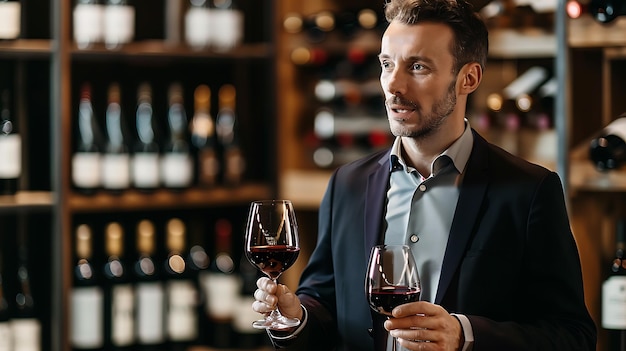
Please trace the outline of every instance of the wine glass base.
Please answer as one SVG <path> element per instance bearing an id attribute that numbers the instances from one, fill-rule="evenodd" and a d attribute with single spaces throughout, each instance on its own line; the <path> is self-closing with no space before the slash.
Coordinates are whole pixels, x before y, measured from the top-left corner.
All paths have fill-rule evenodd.
<path id="1" fill-rule="evenodd" d="M 289 329 L 300 325 L 300 319 L 295 318 L 280 317 L 275 320 L 271 319 L 258 320 L 253 322 L 252 326 L 257 329 L 283 330 Z"/>

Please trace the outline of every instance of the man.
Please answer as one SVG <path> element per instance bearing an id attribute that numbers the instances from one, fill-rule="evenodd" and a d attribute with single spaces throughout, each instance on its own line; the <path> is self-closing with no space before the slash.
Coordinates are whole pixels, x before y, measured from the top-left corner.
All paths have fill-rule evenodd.
<path id="1" fill-rule="evenodd" d="M 578 250 L 570 229 L 560 180 L 555 173 L 517 158 L 488 143 L 471 129 L 465 117 L 468 95 L 477 89 L 481 81 L 488 50 L 486 26 L 464 0 L 392 0 L 386 4 L 385 14 L 389 23 L 381 41 L 381 81 L 390 128 L 396 138 L 390 149 L 338 168 L 331 178 L 320 207 L 318 243 L 302 275 L 298 290 L 293 294 L 283 285 L 275 285 L 265 278 L 259 279 L 253 309 L 264 314 L 276 305 L 284 315 L 301 318 L 300 327 L 269 333 L 275 345 L 296 350 L 391 350 L 388 334 L 397 337 L 399 345 L 408 350 L 470 350 L 479 351 L 552 350 L 556 351 L 595 350 L 596 330 L 585 306 Z M 371 247 L 379 243 L 409 245 L 413 249 L 422 281 L 422 301 L 402 305 L 394 309 L 392 317 L 386 320 L 369 310 L 364 290 L 367 260 Z"/>

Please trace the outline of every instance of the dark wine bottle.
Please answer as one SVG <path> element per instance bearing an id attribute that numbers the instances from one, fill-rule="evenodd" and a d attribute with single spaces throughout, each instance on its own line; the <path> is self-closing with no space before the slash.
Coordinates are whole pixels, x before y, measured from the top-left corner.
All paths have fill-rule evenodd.
<path id="1" fill-rule="evenodd" d="M 233 331 L 232 324 L 234 311 L 238 302 L 239 291 L 241 282 L 235 270 L 235 262 L 233 258 L 231 249 L 232 243 L 232 227 L 231 222 L 226 219 L 218 219 L 215 224 L 215 255 L 204 287 L 207 293 L 207 310 L 211 323 L 211 340 L 210 345 L 216 348 L 229 348 L 233 343 Z"/>
<path id="2" fill-rule="evenodd" d="M 154 190 L 159 187 L 161 182 L 160 175 L 160 148 L 157 139 L 156 121 L 153 113 L 152 100 L 152 91 L 151 86 L 147 83 L 142 83 L 138 90 L 138 99 L 136 113 L 136 126 L 137 140 L 133 151 L 131 167 L 132 182 L 135 188 L 141 191 L 149 192 Z"/>
<path id="3" fill-rule="evenodd" d="M 134 315 L 135 298 L 131 275 L 131 271 L 127 268 L 127 264 L 124 258 L 124 230 L 120 223 L 116 222 L 111 222 L 106 226 L 105 233 L 105 251 L 108 258 L 104 268 L 104 318 L 105 322 L 104 326 L 105 348 L 112 351 L 131 350 L 135 340 Z"/>
<path id="4" fill-rule="evenodd" d="M 622 218 L 617 221 L 615 234 L 616 248 L 615 256 L 611 262 L 608 277 L 604 282 L 602 286 L 602 327 L 609 330 L 609 334 L 607 351 L 622 351 L 626 349 L 626 315 L 624 312 L 624 307 L 626 303 L 626 219 Z"/>
<path id="5" fill-rule="evenodd" d="M 240 184 L 244 174 L 246 163 L 240 145 L 237 117 L 235 112 L 236 100 L 236 91 L 233 85 L 228 84 L 221 87 L 219 91 L 219 110 L 216 120 L 216 128 L 218 140 L 224 153 L 223 158 L 224 178 L 223 180 L 226 185 L 235 186 Z"/>
<path id="6" fill-rule="evenodd" d="M 177 218 L 172 218 L 167 222 L 166 235 L 166 244 L 168 255 L 165 265 L 166 295 L 166 327 L 169 351 L 184 350 L 198 339 L 198 295 L 193 272 L 185 258 L 186 250 L 186 227 L 184 222 Z"/>
<path id="7" fill-rule="evenodd" d="M 626 161 L 626 112 L 617 119 L 612 122 L 603 129 L 600 135 L 591 140 L 589 152 L 589 157 L 599 171 L 609 171 L 623 166 Z"/>
<path id="8" fill-rule="evenodd" d="M 103 11 L 103 38 L 105 45 L 108 49 L 116 49 L 127 43 L 131 42 L 134 38 L 135 28 L 135 8 L 129 4 L 129 0 L 106 0 Z"/>
<path id="9" fill-rule="evenodd" d="M 137 335 L 137 343 L 140 350 L 159 350 L 165 344 L 164 317 L 165 319 L 164 308 L 165 294 L 161 279 L 162 275 L 160 268 L 157 264 L 156 254 L 155 229 L 154 224 L 150 220 L 144 219 L 139 222 L 137 226 L 137 242 L 136 246 L 138 251 L 139 256 L 134 265 L 136 302 L 135 322 Z"/>
<path id="10" fill-rule="evenodd" d="M 21 174 L 22 159 L 22 144 L 20 135 L 11 110 L 9 91 L 5 89 L 1 92 L 0 107 L 0 195 L 11 195 L 16 193 L 18 189 L 18 180 Z"/>
<path id="11" fill-rule="evenodd" d="M 101 133 L 94 114 L 91 99 L 92 92 L 90 83 L 84 83 L 81 89 L 78 115 L 76 139 L 76 148 L 72 157 L 72 181 L 74 186 L 77 191 L 89 194 L 93 193 L 102 186 L 101 168 L 102 162 L 100 142 L 101 142 Z"/>
<path id="12" fill-rule="evenodd" d="M 190 152 L 187 129 L 187 118 L 183 102 L 183 94 L 182 85 L 175 83 L 170 86 L 169 93 L 169 106 L 167 118 L 169 129 L 169 140 L 164 148 L 161 160 L 161 174 L 163 185 L 167 188 L 173 190 L 179 190 L 187 188 L 192 185 L 193 177 L 193 161 Z"/>
<path id="13" fill-rule="evenodd" d="M 2 0 L 0 3 L 0 40 L 7 39 L 16 39 L 20 37 L 21 31 L 21 0 Z"/>
<path id="14" fill-rule="evenodd" d="M 197 184 L 201 187 L 211 187 L 216 185 L 220 169 L 220 163 L 218 159 L 216 147 L 215 124 L 210 112 L 211 94 L 210 88 L 206 85 L 199 85 L 194 92 L 194 113 L 191 125 L 191 142 L 195 149 L 196 155 L 196 161 L 195 166 L 197 174 Z"/>
<path id="15" fill-rule="evenodd" d="M 102 183 L 104 189 L 116 193 L 120 193 L 129 188 L 130 184 L 130 157 L 127 144 L 126 122 L 122 112 L 120 86 L 116 83 L 112 83 L 109 88 L 108 95 L 108 104 L 105 118 L 106 124 L 107 140 L 105 151 L 102 156 Z"/>
<path id="16" fill-rule="evenodd" d="M 11 351 L 12 347 L 11 318 L 8 300 L 7 300 L 6 296 L 6 292 L 4 288 L 3 274 L 5 273 L 4 264 L 4 258 L 2 250 L 3 246 L 0 249 L 0 350 L 5 351 Z"/>
<path id="17" fill-rule="evenodd" d="M 103 38 L 103 4 L 98 0 L 77 0 L 72 14 L 73 20 L 73 36 L 77 46 L 81 49 L 85 49 L 90 47 L 97 43 L 101 42 Z"/>
<path id="18" fill-rule="evenodd" d="M 103 314 L 104 302 L 104 296 L 99 275 L 93 261 L 93 235 L 92 228 L 86 224 L 81 224 L 76 227 L 75 244 L 75 255 L 76 261 L 73 271 L 73 283 L 70 295 L 71 318 L 70 333 L 70 342 L 73 350 L 102 350 L 104 343 L 104 318 Z"/>
<path id="19" fill-rule="evenodd" d="M 29 271 L 29 265 L 27 241 L 27 220 L 24 215 L 20 215 L 18 219 L 18 224 L 17 251 L 18 255 L 17 280 L 14 303 L 14 310 L 11 317 L 11 323 L 13 347 L 13 351 L 40 351 L 42 348 L 41 338 L 42 332 L 41 322 L 33 294 Z"/>
<path id="20" fill-rule="evenodd" d="M 591 0 L 588 5 L 588 9 L 594 19 L 599 22 L 604 23 L 609 23 L 613 21 L 620 16 L 626 15 L 626 0 Z"/>
<path id="21" fill-rule="evenodd" d="M 259 319 L 259 314 L 251 309 L 250 307 L 255 300 L 253 295 L 257 288 L 256 282 L 263 274 L 254 266 L 250 264 L 245 255 L 242 255 L 239 267 L 239 274 L 241 278 L 241 286 L 239 300 L 233 312 L 233 327 L 237 341 L 236 346 L 241 349 L 255 349 L 261 346 L 266 345 L 269 339 L 264 331 L 253 327 L 253 322 Z"/>

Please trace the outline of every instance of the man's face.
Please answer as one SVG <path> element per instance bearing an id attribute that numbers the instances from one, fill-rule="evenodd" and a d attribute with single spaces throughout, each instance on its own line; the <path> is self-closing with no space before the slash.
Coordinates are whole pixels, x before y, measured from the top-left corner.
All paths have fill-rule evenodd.
<path id="1" fill-rule="evenodd" d="M 406 25 L 393 21 L 388 27 L 382 38 L 380 60 L 382 69 L 380 79 L 385 96 L 385 103 L 391 130 L 394 135 L 418 138 L 434 134 L 446 123 L 446 119 L 456 109 L 456 78 L 453 72 L 453 57 L 450 50 L 453 39 L 453 31 L 444 24 L 428 22 L 411 25 Z"/>

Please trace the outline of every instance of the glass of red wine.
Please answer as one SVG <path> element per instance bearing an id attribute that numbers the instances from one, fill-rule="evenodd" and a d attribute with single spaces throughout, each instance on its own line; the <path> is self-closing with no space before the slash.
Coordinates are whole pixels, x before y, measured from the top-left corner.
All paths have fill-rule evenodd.
<path id="1" fill-rule="evenodd" d="M 263 200 L 251 202 L 245 233 L 245 245 L 244 249 L 247 259 L 262 272 L 275 282 L 283 272 L 289 268 L 296 260 L 300 251 L 297 222 L 292 203 L 288 200 Z M 258 320 L 253 323 L 254 328 L 278 330 L 294 327 L 300 325 L 300 320 L 296 318 L 290 318 L 282 315 L 276 307 L 265 319 Z"/>
<path id="2" fill-rule="evenodd" d="M 373 310 L 390 318 L 393 309 L 399 305 L 411 302 L 419 301 L 421 289 L 419 276 L 413 254 L 409 246 L 405 245 L 380 245 L 372 247 L 371 251 L 368 266 L 365 286 L 367 298 L 370 306 Z M 396 351 L 396 341 L 394 337 L 392 344 L 392 350 Z"/>

